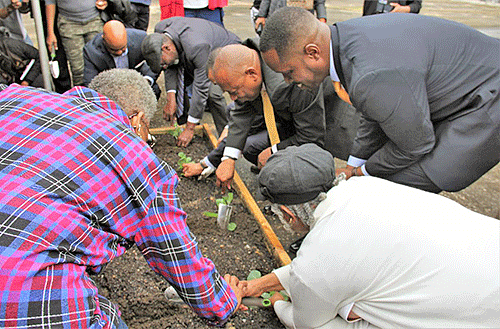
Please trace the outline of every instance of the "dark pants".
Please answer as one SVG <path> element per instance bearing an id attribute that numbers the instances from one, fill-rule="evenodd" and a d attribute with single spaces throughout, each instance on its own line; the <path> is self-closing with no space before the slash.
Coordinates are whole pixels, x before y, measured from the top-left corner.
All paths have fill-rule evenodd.
<path id="1" fill-rule="evenodd" d="M 208 9 L 208 7 L 204 8 L 196 9 L 190 9 L 184 8 L 185 17 L 189 17 L 200 18 L 208 20 L 221 25 L 224 27 L 223 21 L 224 13 L 223 8 L 216 8 L 213 10 Z"/>
<path id="2" fill-rule="evenodd" d="M 265 149 L 271 146 L 267 131 L 266 129 L 261 131 L 247 137 L 245 145 L 242 153 L 246 160 L 247 160 L 257 166 L 258 159 L 258 155 Z M 218 145 L 218 147 L 210 152 L 208 156 L 208 159 L 213 166 L 217 167 L 220 165 L 226 143 L 226 138 Z"/>
<path id="3" fill-rule="evenodd" d="M 130 2 L 132 10 L 136 13 L 137 17 L 137 21 L 135 23 L 133 27 L 142 30 L 147 31 L 148 26 L 149 22 L 150 10 L 149 6 L 143 4 Z"/>

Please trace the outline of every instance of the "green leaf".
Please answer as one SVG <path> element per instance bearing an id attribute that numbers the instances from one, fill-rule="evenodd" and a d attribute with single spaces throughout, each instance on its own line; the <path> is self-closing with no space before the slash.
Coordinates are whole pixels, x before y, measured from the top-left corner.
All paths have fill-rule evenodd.
<path id="1" fill-rule="evenodd" d="M 233 222 L 229 222 L 227 226 L 227 229 L 230 231 L 234 231 L 236 229 L 237 225 L 237 224 Z"/>
<path id="2" fill-rule="evenodd" d="M 226 203 L 226 205 L 230 205 L 233 199 L 233 193 L 231 192 L 229 192 L 227 196 L 224 197 L 224 199 Z"/>
<path id="3" fill-rule="evenodd" d="M 224 204 L 224 200 L 222 199 L 216 199 L 216 204 L 218 208 L 219 204 Z"/>
<path id="4" fill-rule="evenodd" d="M 216 213 L 206 211 L 202 213 L 204 214 L 203 215 L 207 217 L 218 217 L 218 214 Z"/>
<path id="5" fill-rule="evenodd" d="M 247 277 L 247 281 L 248 281 L 259 278 L 262 276 L 261 272 L 257 270 L 252 270 Z"/>
<path id="6" fill-rule="evenodd" d="M 264 293 L 260 296 L 264 299 L 269 299 L 272 295 L 271 293 L 267 292 Z"/>
<path id="7" fill-rule="evenodd" d="M 180 158 L 185 158 L 186 156 L 184 152 L 179 152 L 178 155 Z"/>

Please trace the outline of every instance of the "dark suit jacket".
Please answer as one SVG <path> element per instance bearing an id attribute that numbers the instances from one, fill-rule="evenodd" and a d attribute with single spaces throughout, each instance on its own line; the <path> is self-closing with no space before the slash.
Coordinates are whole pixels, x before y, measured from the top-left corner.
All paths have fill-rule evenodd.
<path id="1" fill-rule="evenodd" d="M 116 67 L 113 58 L 106 49 L 103 43 L 102 33 L 100 33 L 85 45 L 83 50 L 84 62 L 84 85 L 87 86 L 94 77 L 99 73 Z M 143 75 L 151 77 L 155 82 L 158 77 L 158 74 L 156 74 L 150 69 L 142 55 L 141 48 L 141 43 L 147 34 L 145 31 L 134 29 L 126 29 L 127 33 L 127 41 L 129 68 L 131 69 L 135 69 Z M 137 67 L 140 63 L 141 65 Z"/>
<path id="2" fill-rule="evenodd" d="M 500 63 L 499 58 L 500 40 L 490 37 L 462 24 L 437 18 L 396 13 L 388 15 L 374 15 L 341 22 L 331 27 L 331 33 L 335 68 L 356 109 L 364 115 L 350 154 L 362 159 L 367 159 L 366 168 L 370 175 L 386 177 L 418 162 L 428 177 L 441 189 L 452 191 L 462 189 L 474 181 L 500 161 Z"/>
<path id="3" fill-rule="evenodd" d="M 388 0 L 387 3 L 388 5 L 393 2 L 397 3 L 403 6 L 410 6 L 410 13 L 419 13 L 420 10 L 422 5 L 422 0 Z M 377 13 L 377 9 L 378 1 L 376 0 L 365 0 L 363 6 L 363 16 L 372 15 Z"/>
<path id="4" fill-rule="evenodd" d="M 328 150 L 334 156 L 345 160 L 349 153 L 360 118 L 355 114 L 355 109 L 342 101 L 335 95 L 331 81 L 326 80 L 317 93 L 302 90 L 295 85 L 286 83 L 282 75 L 271 70 L 261 58 L 261 67 L 263 82 L 272 104 L 281 141 L 277 146 L 278 151 L 292 145 L 301 145 L 307 143 L 314 143 Z M 265 129 L 262 99 L 260 95 L 256 100 L 240 103 L 236 102 L 235 109 L 231 111 L 231 115 L 229 119 L 229 130 L 226 146 L 242 150 L 251 129 L 260 123 L 261 129 Z M 258 39 L 246 39 L 243 44 L 258 51 Z M 325 116 L 325 106 L 331 110 Z M 248 124 L 252 122 L 252 127 Z"/>
<path id="5" fill-rule="evenodd" d="M 209 54 L 216 48 L 225 46 L 231 44 L 240 43 L 240 39 L 233 33 L 228 31 L 220 25 L 204 19 L 184 17 L 172 17 L 156 23 L 155 30 L 156 33 L 167 33 L 172 39 L 179 54 L 179 65 L 184 66 L 184 82 L 185 86 L 193 85 L 193 89 L 189 109 L 189 115 L 195 118 L 201 119 L 206 105 L 209 89 L 211 83 L 207 76 L 206 69 L 206 64 Z M 165 70 L 165 80 L 167 90 L 177 90 L 177 75 L 178 69 L 177 65 L 173 65 Z"/>

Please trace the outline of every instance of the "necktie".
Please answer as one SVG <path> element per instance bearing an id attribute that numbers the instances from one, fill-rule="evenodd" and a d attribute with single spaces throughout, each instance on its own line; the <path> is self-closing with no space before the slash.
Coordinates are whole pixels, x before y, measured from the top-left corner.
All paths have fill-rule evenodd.
<path id="1" fill-rule="evenodd" d="M 177 92 L 176 96 L 177 110 L 177 116 L 180 117 L 182 116 L 184 107 L 184 67 L 180 66 L 179 67 L 177 73 Z"/>
<path id="2" fill-rule="evenodd" d="M 267 129 L 271 144 L 272 145 L 278 144 L 280 141 L 276 125 L 273 108 L 271 102 L 267 93 L 264 89 L 261 93 L 263 103 L 263 107 L 264 117 Z"/>
<path id="3" fill-rule="evenodd" d="M 348 94 L 340 83 L 339 81 L 332 81 L 333 83 L 334 89 L 337 94 L 339 97 L 341 99 L 347 103 L 351 105 L 352 105 Z"/>

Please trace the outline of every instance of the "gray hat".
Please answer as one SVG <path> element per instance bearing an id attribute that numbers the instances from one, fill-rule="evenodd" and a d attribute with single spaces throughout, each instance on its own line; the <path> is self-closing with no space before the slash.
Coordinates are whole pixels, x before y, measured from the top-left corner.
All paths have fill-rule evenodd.
<path id="1" fill-rule="evenodd" d="M 142 54 L 146 61 L 148 65 L 154 73 L 160 73 L 162 69 L 161 64 L 161 60 L 163 39 L 163 35 L 159 33 L 153 33 L 146 36 L 142 42 L 141 46 L 141 50 Z"/>
<path id="2" fill-rule="evenodd" d="M 304 203 L 312 200 L 318 196 L 320 192 L 326 192 L 333 186 L 333 182 L 335 178 L 335 169 L 333 156 L 327 151 L 313 143 L 299 146 L 290 146 L 272 155 L 260 172 L 259 177 L 259 192 L 273 203 L 288 205 Z"/>

